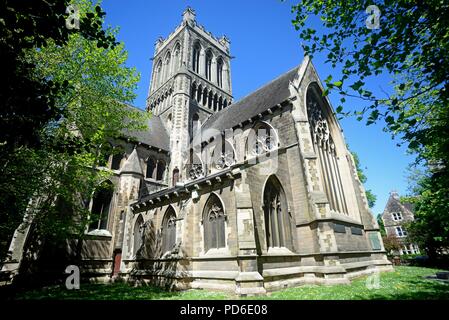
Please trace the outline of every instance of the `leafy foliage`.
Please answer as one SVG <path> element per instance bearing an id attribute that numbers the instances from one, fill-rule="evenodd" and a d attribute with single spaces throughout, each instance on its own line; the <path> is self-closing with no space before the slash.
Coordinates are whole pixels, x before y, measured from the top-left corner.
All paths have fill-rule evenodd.
<path id="1" fill-rule="evenodd" d="M 406 199 L 415 205 L 415 220 L 407 225 L 408 237 L 412 241 L 417 243 L 420 248 L 426 251 L 430 258 L 435 259 L 438 255 L 442 255 L 449 247 L 449 198 L 448 200 L 449 183 L 445 176 L 440 172 L 434 172 L 434 173 L 422 176 L 416 181 L 414 186 L 415 194 Z"/>
<path id="2" fill-rule="evenodd" d="M 398 137 L 408 146 L 410 152 L 417 154 L 417 161 L 427 169 L 426 177 L 419 181 L 415 195 L 416 221 L 412 227 L 416 236 L 430 254 L 440 251 L 442 245 L 447 245 L 448 230 L 447 217 L 449 202 L 449 23 L 449 7 L 445 1 L 431 0 L 410 1 L 406 0 L 328 1 L 302 0 L 291 9 L 295 16 L 292 24 L 299 30 L 305 53 L 311 56 L 321 53 L 326 55 L 327 61 L 332 67 L 342 66 L 342 78 L 335 80 L 330 76 L 325 80 L 327 87 L 326 92 L 333 90 L 342 96 L 341 103 L 345 103 L 345 97 L 357 97 L 364 101 L 364 105 L 351 112 L 345 111 L 342 104 L 336 108 L 341 115 L 356 115 L 358 120 L 366 119 L 367 126 L 382 119 L 385 123 L 385 130 Z M 383 73 L 392 77 L 393 94 L 386 93 L 386 97 L 375 96 L 366 85 L 371 80 Z M 365 10 L 370 5 L 376 5 L 380 10 L 380 28 L 376 29 L 367 28 L 365 22 L 369 17 Z M 312 17 L 319 17 L 323 28 L 319 33 L 308 21 Z"/>
<path id="3" fill-rule="evenodd" d="M 56 117 L 45 115 L 45 119 L 38 123 L 33 123 L 33 135 L 23 132 L 19 121 L 15 131 L 16 136 L 6 137 L 0 153 L 3 174 L 0 180 L 0 217 L 2 229 L 1 238 L 2 254 L 11 238 L 11 234 L 27 213 L 32 220 L 37 232 L 43 237 L 55 239 L 66 238 L 69 234 L 82 238 L 88 219 L 88 204 L 92 195 L 100 182 L 108 178 L 111 173 L 107 170 L 97 170 L 104 162 L 105 157 L 111 153 L 110 140 L 122 137 L 124 129 L 136 130 L 145 128 L 142 113 L 125 105 L 134 99 L 134 93 L 139 77 L 135 69 L 124 66 L 127 56 L 123 44 L 115 43 L 108 45 L 104 39 L 115 39 L 118 30 L 107 28 L 94 37 L 85 35 L 81 32 L 73 32 L 55 40 L 44 33 L 45 42 L 39 40 L 40 48 L 36 45 L 21 51 L 21 62 L 30 66 L 26 80 L 46 87 L 48 83 L 61 84 L 55 92 L 38 93 L 45 95 L 46 103 Z M 104 13 L 88 0 L 75 0 L 80 10 L 82 19 L 93 23 L 98 20 L 98 28 L 102 27 Z M 11 102 L 11 109 L 19 110 L 18 102 Z M 13 126 L 17 121 L 12 117 L 9 124 Z M 17 97 L 21 92 L 17 91 L 10 93 Z M 32 108 L 34 102 L 32 97 L 28 97 Z M 34 121 L 34 116 L 31 112 L 29 121 Z"/>
<path id="4" fill-rule="evenodd" d="M 2 0 L 0 4 L 0 60 L 2 64 L 2 75 L 7 81 L 0 88 L 0 103 L 2 107 L 0 111 L 0 141 L 3 152 L 8 152 L 22 145 L 36 146 L 40 144 L 40 130 L 50 121 L 57 121 L 62 115 L 61 110 L 54 107 L 55 97 L 67 87 L 67 83 L 36 76 L 34 72 L 35 64 L 24 58 L 27 50 L 34 48 L 43 48 L 52 40 L 56 45 L 62 46 L 68 42 L 71 34 L 77 33 L 86 39 L 95 40 L 98 45 L 105 48 L 115 45 L 115 39 L 111 34 L 107 35 L 102 28 L 102 18 L 105 14 L 98 5 L 89 14 L 81 17 L 79 30 L 66 28 L 66 8 L 72 2 L 68 0 L 27 1 Z"/>
<path id="5" fill-rule="evenodd" d="M 385 249 L 391 257 L 394 253 L 394 252 L 398 252 L 401 248 L 402 247 L 401 243 L 398 238 L 394 235 L 386 235 L 382 237 Z"/>
<path id="6" fill-rule="evenodd" d="M 379 226 L 381 236 L 383 237 L 386 236 L 386 232 L 384 223 L 382 217 L 381 213 L 380 215 L 379 213 L 377 216 L 377 222 Z"/>

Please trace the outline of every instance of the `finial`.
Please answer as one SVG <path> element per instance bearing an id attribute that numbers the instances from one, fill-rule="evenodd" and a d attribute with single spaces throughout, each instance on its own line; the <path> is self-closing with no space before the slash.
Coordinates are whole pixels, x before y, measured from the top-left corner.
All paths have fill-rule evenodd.
<path id="1" fill-rule="evenodd" d="M 184 10 L 183 15 L 183 20 L 184 22 L 188 22 L 195 21 L 196 15 L 195 11 L 189 6 Z"/>

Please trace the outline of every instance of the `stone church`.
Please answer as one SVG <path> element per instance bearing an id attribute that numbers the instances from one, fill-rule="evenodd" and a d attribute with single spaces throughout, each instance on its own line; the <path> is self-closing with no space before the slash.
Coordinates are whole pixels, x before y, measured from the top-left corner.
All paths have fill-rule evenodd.
<path id="1" fill-rule="evenodd" d="M 114 174 L 109 183 L 114 187 L 113 191 L 96 194 L 91 201 L 91 210 L 100 218 L 90 225 L 82 245 L 81 275 L 91 278 L 109 279 L 119 277 L 132 281 L 143 281 L 177 289 L 198 288 L 228 290 L 241 295 L 263 294 L 268 291 L 304 284 L 346 284 L 354 277 L 379 271 L 392 270 L 386 256 L 378 226 L 368 207 L 364 189 L 358 178 L 353 159 L 347 148 L 342 131 L 328 99 L 322 96 L 323 88 L 312 62 L 307 57 L 297 66 L 237 102 L 232 99 L 230 40 L 225 37 L 215 37 L 196 21 L 195 12 L 188 7 L 183 14 L 181 24 L 165 39 L 159 38 L 156 43 L 147 106 L 152 115 L 145 132 L 127 132 L 125 136 L 134 138 L 117 142 L 126 152 L 109 157 L 108 167 Z M 16 270 L 26 249 L 27 230 L 17 230 L 11 245 L 11 256 L 2 269 L 11 271 Z"/>

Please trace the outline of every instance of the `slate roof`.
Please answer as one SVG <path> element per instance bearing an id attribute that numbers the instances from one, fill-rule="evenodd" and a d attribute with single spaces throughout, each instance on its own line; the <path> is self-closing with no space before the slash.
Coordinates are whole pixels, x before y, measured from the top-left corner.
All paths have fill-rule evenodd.
<path id="1" fill-rule="evenodd" d="M 152 115 L 150 119 L 147 120 L 147 129 L 139 131 L 131 131 L 125 130 L 124 133 L 125 136 L 134 138 L 138 141 L 154 147 L 162 149 L 166 151 L 170 151 L 169 149 L 170 143 L 169 136 L 164 126 L 160 117 Z M 129 107 L 141 112 L 146 112 L 146 111 L 130 106 Z"/>
<path id="2" fill-rule="evenodd" d="M 212 131 L 216 130 L 221 131 L 232 127 L 284 101 L 290 97 L 289 83 L 294 80 L 300 66 L 296 66 L 296 67 L 285 73 L 237 102 L 222 110 L 210 116 L 202 126 L 202 140 L 204 141 L 211 137 Z"/>

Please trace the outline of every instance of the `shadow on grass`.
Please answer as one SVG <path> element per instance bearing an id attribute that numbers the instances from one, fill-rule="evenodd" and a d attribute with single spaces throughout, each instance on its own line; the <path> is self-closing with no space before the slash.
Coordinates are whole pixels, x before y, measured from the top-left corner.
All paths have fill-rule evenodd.
<path id="1" fill-rule="evenodd" d="M 81 284 L 79 290 L 69 290 L 62 286 L 51 287 L 25 292 L 19 292 L 11 299 L 22 300 L 105 300 L 140 300 L 169 299 L 180 295 L 182 292 L 171 291 L 167 291 L 162 288 L 151 286 L 139 286 L 135 287 L 129 284 L 123 283 L 116 283 L 112 284 Z"/>

